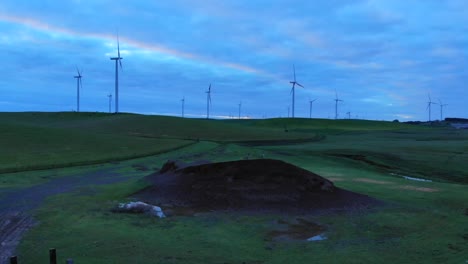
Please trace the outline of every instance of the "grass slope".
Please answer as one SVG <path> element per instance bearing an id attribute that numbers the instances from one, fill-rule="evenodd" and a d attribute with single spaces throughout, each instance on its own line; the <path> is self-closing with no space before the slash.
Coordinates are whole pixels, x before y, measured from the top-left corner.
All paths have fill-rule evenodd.
<path id="1" fill-rule="evenodd" d="M 373 168 L 312 155 L 289 155 L 258 148 L 246 147 L 231 144 L 217 146 L 209 151 L 186 153 L 181 150 L 176 153 L 168 153 L 159 159 L 132 161 L 139 163 L 160 164 L 167 157 L 180 158 L 188 161 L 201 158 L 218 161 L 235 159 L 249 152 L 253 156 L 265 155 L 269 157 L 281 159 L 312 170 L 333 179 L 338 186 L 369 195 L 388 202 L 388 206 L 366 212 L 333 213 L 309 216 L 267 215 L 248 215 L 225 213 L 210 213 L 193 216 L 159 219 L 138 215 L 114 214 L 109 210 L 119 202 L 124 201 L 126 196 L 145 186 L 139 179 L 146 174 L 129 169 L 122 173 L 135 174 L 135 179 L 128 182 L 100 188 L 89 187 L 72 194 L 62 195 L 49 200 L 48 204 L 39 211 L 39 218 L 42 224 L 27 234 L 19 249 L 21 263 L 33 263 L 41 259 L 46 260 L 48 247 L 56 247 L 59 251 L 59 262 L 64 262 L 68 256 L 81 263 L 125 263 L 129 262 L 144 263 L 461 263 L 465 261 L 468 243 L 468 230 L 466 226 L 466 185 L 431 182 L 412 182 L 399 178 L 391 177 Z M 289 220 L 301 217 L 325 226 L 328 239 L 320 242 L 277 242 L 268 240 L 268 234 L 279 220 Z M 418 190 L 413 188 L 425 188 L 437 190 L 432 192 Z"/>
<path id="2" fill-rule="evenodd" d="M 21 263 L 34 263 L 47 260 L 47 248 L 56 247 L 59 251 L 59 262 L 65 262 L 65 258 L 70 257 L 77 263 L 375 263 L 463 263 L 467 261 L 468 229 L 466 224 L 468 192 L 468 132 L 444 127 L 416 126 L 398 123 L 355 120 L 289 119 L 249 120 L 204 120 L 123 114 L 113 115 L 90 113 L 0 113 L 1 144 L 9 155 L 0 156 L 0 164 L 6 167 L 14 165 L 24 156 L 24 164 L 54 164 L 53 159 L 71 163 L 89 154 L 89 160 L 122 158 L 157 151 L 165 151 L 185 143 L 187 139 L 201 139 L 199 143 L 157 155 L 120 162 L 119 173 L 133 177 L 128 182 L 101 187 L 89 186 L 72 193 L 53 197 L 36 213 L 40 224 L 26 235 L 18 250 Z M 112 214 L 110 209 L 146 184 L 139 180 L 152 171 L 140 171 L 137 167 L 159 168 L 166 159 L 228 161 L 247 157 L 255 158 L 265 157 L 280 159 L 312 171 L 332 180 L 337 186 L 372 196 L 387 202 L 388 206 L 369 211 L 341 212 L 311 216 L 277 215 L 245 215 L 222 213 L 209 213 L 191 217 L 178 217 L 159 219 L 136 215 Z M 289 220 L 300 216 L 326 227 L 327 240 L 313 243 L 299 242 L 277 242 L 268 240 L 267 235 L 279 220 Z M 44 174 L 35 172 L 0 175 L 0 179 L 6 180 L 5 186 L 20 188 L 43 181 Z M 60 177 L 85 173 L 88 167 L 62 170 Z M 417 182 L 404 179 L 402 174 L 431 179 L 435 182 Z M 97 144 L 103 144 L 103 151 L 96 149 Z"/>
<path id="3" fill-rule="evenodd" d="M 314 138 L 316 134 L 289 134 L 285 135 L 284 131 L 270 128 L 254 128 L 212 120 L 185 119 L 170 117 L 123 114 L 114 115 L 99 113 L 74 113 L 70 112 L 56 113 L 0 113 L 0 144 L 2 148 L 0 155 L 0 173 L 98 163 L 107 161 L 127 159 L 156 154 L 186 145 L 200 140 L 225 141 L 262 140 L 267 139 L 271 140 L 305 138 Z"/>

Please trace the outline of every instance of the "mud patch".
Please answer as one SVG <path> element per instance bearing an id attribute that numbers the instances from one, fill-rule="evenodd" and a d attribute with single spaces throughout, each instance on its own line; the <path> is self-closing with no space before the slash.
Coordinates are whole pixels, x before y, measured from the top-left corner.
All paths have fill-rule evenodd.
<path id="1" fill-rule="evenodd" d="M 309 241 L 312 237 L 316 237 L 320 236 L 327 229 L 323 226 L 301 218 L 297 218 L 292 221 L 278 220 L 275 224 L 276 228 L 268 233 L 266 237 L 267 240 L 276 242 L 283 241 Z"/>
<path id="2" fill-rule="evenodd" d="M 16 247 L 19 243 L 19 238 L 28 230 L 36 224 L 32 217 L 21 212 L 7 212 L 0 215 L 0 263 L 6 263 L 10 256 L 12 256 Z"/>
<path id="3" fill-rule="evenodd" d="M 327 179 L 333 182 L 336 182 L 345 181 L 343 178 L 333 177 L 327 177 Z"/>
<path id="4" fill-rule="evenodd" d="M 358 182 L 363 182 L 376 184 L 380 184 L 384 185 L 388 184 L 392 184 L 392 182 L 377 180 L 375 180 L 367 178 L 357 178 L 352 180 Z"/>
<path id="5" fill-rule="evenodd" d="M 133 167 L 131 168 L 133 168 L 138 171 L 148 171 L 151 169 L 146 166 L 141 164 L 135 164 L 131 166 Z"/>
<path id="6" fill-rule="evenodd" d="M 437 192 L 441 190 L 435 188 L 421 187 L 413 186 L 409 185 L 405 185 L 403 186 L 398 186 L 397 188 L 401 189 L 417 191 L 424 192 Z"/>

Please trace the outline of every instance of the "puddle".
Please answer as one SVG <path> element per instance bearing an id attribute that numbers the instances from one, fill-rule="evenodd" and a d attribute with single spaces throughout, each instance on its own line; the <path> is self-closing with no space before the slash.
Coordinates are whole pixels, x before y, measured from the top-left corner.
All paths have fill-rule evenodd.
<path id="1" fill-rule="evenodd" d="M 420 178 L 408 176 L 396 174 L 397 173 L 390 173 L 390 175 L 394 176 L 401 177 L 408 180 L 424 182 L 432 182 L 432 180 L 431 180 Z"/>
<path id="2" fill-rule="evenodd" d="M 432 182 L 432 180 L 430 180 L 419 178 L 407 176 L 401 176 L 404 178 L 408 180 L 418 181 L 425 182 Z"/>
<path id="3" fill-rule="evenodd" d="M 278 220 L 275 224 L 276 228 L 269 232 L 267 236 L 269 240 L 276 241 L 318 241 L 326 239 L 325 235 L 322 233 L 325 231 L 325 227 L 320 225 L 301 218 L 296 219 L 287 221 L 283 220 Z"/>
<path id="4" fill-rule="evenodd" d="M 326 240 L 327 238 L 323 232 L 322 234 L 321 234 L 308 238 L 307 241 L 311 242 L 315 241 L 319 241 Z"/>

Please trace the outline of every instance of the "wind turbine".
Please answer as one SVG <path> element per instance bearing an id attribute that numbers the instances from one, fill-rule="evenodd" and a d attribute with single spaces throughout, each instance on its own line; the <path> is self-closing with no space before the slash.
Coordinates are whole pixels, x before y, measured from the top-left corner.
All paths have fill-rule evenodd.
<path id="1" fill-rule="evenodd" d="M 207 119 L 209 119 L 209 113 L 211 102 L 211 83 L 210 83 L 208 91 L 206 91 L 207 95 Z"/>
<path id="2" fill-rule="evenodd" d="M 182 104 L 182 119 L 184 116 L 184 110 L 185 102 L 185 98 L 184 96 L 181 100 Z"/>
<path id="3" fill-rule="evenodd" d="M 429 111 L 429 123 L 431 120 L 431 105 L 434 104 L 438 104 L 434 102 L 432 102 L 430 95 L 431 94 L 428 94 L 429 102 L 428 100 L 427 108 Z"/>
<path id="4" fill-rule="evenodd" d="M 295 102 L 295 85 L 297 85 L 303 88 L 304 88 L 303 86 L 296 81 L 295 69 L 295 65 L 293 64 L 294 81 L 290 81 L 290 82 L 292 85 L 291 93 L 292 95 L 292 118 L 294 118 Z"/>
<path id="5" fill-rule="evenodd" d="M 111 108 L 112 98 L 112 94 L 111 93 L 106 96 L 109 98 L 109 113 L 111 113 Z"/>
<path id="6" fill-rule="evenodd" d="M 443 107 L 447 106 L 449 104 L 442 104 L 441 100 L 439 98 L 440 108 L 440 121 L 443 121 Z"/>
<path id="7" fill-rule="evenodd" d="M 115 113 L 118 113 L 119 111 L 118 98 L 119 100 L 118 87 L 118 71 L 119 73 L 118 65 L 120 65 L 120 69 L 122 69 L 122 65 L 121 60 L 124 59 L 120 56 L 119 39 L 118 34 L 117 36 L 118 52 L 117 57 L 111 57 L 110 60 L 114 60 L 115 62 Z"/>
<path id="8" fill-rule="evenodd" d="M 312 108 L 313 102 L 317 100 L 318 99 L 310 100 L 310 97 L 309 99 L 310 108 L 309 106 L 310 110 L 309 108 L 309 118 L 311 118 L 312 114 Z"/>
<path id="9" fill-rule="evenodd" d="M 80 71 L 79 70 L 77 66 L 77 71 L 78 75 L 73 77 L 77 79 L 77 112 L 80 112 L 80 89 L 82 86 L 81 80 L 82 76 Z"/>
<path id="10" fill-rule="evenodd" d="M 338 117 L 338 104 L 339 102 L 343 102 L 343 100 L 339 99 L 335 88 L 336 99 L 335 97 L 334 101 L 335 99 L 335 119 L 339 118 Z"/>
<path id="11" fill-rule="evenodd" d="M 241 117 L 241 111 L 242 101 L 240 101 L 238 105 L 238 119 L 242 118 Z"/>
<path id="12" fill-rule="evenodd" d="M 348 118 L 349 119 L 351 119 L 351 112 L 349 111 L 347 112 Z"/>

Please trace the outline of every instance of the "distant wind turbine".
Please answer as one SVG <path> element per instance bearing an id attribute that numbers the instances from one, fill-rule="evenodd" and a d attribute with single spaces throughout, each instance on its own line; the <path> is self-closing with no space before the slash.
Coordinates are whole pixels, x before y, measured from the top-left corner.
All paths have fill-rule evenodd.
<path id="1" fill-rule="evenodd" d="M 185 102 L 185 98 L 184 96 L 181 100 L 182 106 L 182 119 L 184 116 L 184 112 Z"/>
<path id="2" fill-rule="evenodd" d="M 335 101 L 335 119 L 339 118 L 338 117 L 338 104 L 339 102 L 343 102 L 343 100 L 339 99 L 335 88 L 335 92 L 336 98 L 334 99 Z"/>
<path id="3" fill-rule="evenodd" d="M 295 66 L 293 63 L 293 67 L 294 81 L 290 81 L 290 82 L 292 85 L 291 93 L 292 95 L 292 118 L 294 118 L 295 106 L 295 85 L 297 85 L 303 88 L 304 88 L 303 86 L 296 81 Z"/>
<path id="4" fill-rule="evenodd" d="M 287 116 L 289 119 L 290 115 L 290 106 L 288 106 L 287 109 Z"/>
<path id="5" fill-rule="evenodd" d="M 317 100 L 318 99 L 310 100 L 310 97 L 309 99 L 309 105 L 310 103 L 309 110 L 309 118 L 313 117 L 312 116 L 312 108 L 313 102 Z"/>
<path id="6" fill-rule="evenodd" d="M 430 95 L 429 93 L 428 95 L 429 100 L 427 106 L 427 107 L 429 114 L 429 123 L 431 120 L 431 105 L 434 104 L 438 104 L 434 102 L 432 102 Z"/>
<path id="7" fill-rule="evenodd" d="M 118 65 L 120 65 L 120 69 L 122 69 L 122 65 L 121 60 L 124 59 L 120 56 L 119 39 L 118 34 L 117 36 L 118 52 L 117 57 L 111 57 L 110 60 L 114 60 L 115 62 L 115 113 L 118 113 L 119 111 L 119 106 L 118 102 L 119 98 L 118 89 L 118 71 L 119 73 Z"/>
<path id="8" fill-rule="evenodd" d="M 106 96 L 109 98 L 109 103 L 108 101 L 109 105 L 109 113 L 111 113 L 112 98 L 112 94 L 111 93 Z"/>
<path id="9" fill-rule="evenodd" d="M 207 119 L 209 119 L 210 108 L 211 104 L 211 83 L 210 83 L 208 91 L 206 91 L 207 95 Z"/>
<path id="10" fill-rule="evenodd" d="M 241 111 L 242 101 L 240 101 L 238 105 L 238 119 L 242 118 L 241 117 Z"/>
<path id="11" fill-rule="evenodd" d="M 440 121 L 443 121 L 443 107 L 447 106 L 449 104 L 443 104 L 441 100 L 439 98 L 440 108 Z"/>
<path id="12" fill-rule="evenodd" d="M 78 75 L 73 77 L 77 79 L 77 112 L 80 112 L 80 89 L 82 86 L 82 81 L 81 83 L 82 74 L 81 76 L 82 71 L 81 73 L 78 68 L 77 66 L 77 71 Z"/>
<path id="13" fill-rule="evenodd" d="M 349 119 L 351 119 L 351 112 L 349 111 L 347 112 L 348 118 Z"/>

